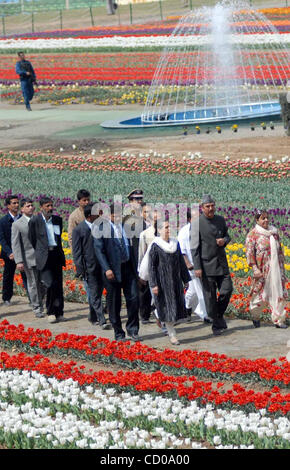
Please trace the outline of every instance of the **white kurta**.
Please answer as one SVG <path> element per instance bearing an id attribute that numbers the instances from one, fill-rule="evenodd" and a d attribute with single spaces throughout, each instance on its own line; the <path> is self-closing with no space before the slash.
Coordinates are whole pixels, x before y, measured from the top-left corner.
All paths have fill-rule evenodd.
<path id="1" fill-rule="evenodd" d="M 191 277 L 191 281 L 189 282 L 189 286 L 186 292 L 185 297 L 186 308 L 188 309 L 192 308 L 194 312 L 202 319 L 206 318 L 208 317 L 207 313 L 203 294 L 202 285 L 200 279 L 195 276 L 194 270 L 189 271 Z M 182 254 L 187 256 L 190 263 L 193 264 L 192 256 L 190 246 L 190 222 L 188 224 L 181 228 L 178 235 L 178 240 Z"/>

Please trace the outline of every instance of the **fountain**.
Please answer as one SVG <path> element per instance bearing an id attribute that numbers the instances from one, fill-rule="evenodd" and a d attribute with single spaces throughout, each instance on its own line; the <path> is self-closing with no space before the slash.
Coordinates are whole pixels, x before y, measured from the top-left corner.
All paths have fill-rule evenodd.
<path id="1" fill-rule="evenodd" d="M 116 123 L 112 122 L 103 122 L 102 127 L 153 127 L 229 121 L 279 115 L 281 111 L 278 94 L 286 90 L 286 84 L 290 77 L 290 54 L 280 41 L 277 42 L 278 32 L 266 17 L 246 4 L 225 1 L 217 4 L 213 8 L 204 7 L 190 12 L 181 19 L 168 41 L 168 45 L 161 56 L 153 78 L 142 116 Z"/>

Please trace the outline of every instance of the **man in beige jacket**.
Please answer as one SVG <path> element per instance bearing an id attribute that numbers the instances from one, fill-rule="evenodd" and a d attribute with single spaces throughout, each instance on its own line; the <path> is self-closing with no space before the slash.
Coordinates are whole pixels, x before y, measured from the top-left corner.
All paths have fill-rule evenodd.
<path id="1" fill-rule="evenodd" d="M 73 229 L 83 221 L 85 220 L 84 212 L 84 208 L 90 201 L 90 192 L 84 189 L 82 189 L 78 191 L 77 196 L 79 207 L 74 210 L 70 215 L 68 221 L 68 239 L 69 245 L 72 251 L 72 235 Z"/>

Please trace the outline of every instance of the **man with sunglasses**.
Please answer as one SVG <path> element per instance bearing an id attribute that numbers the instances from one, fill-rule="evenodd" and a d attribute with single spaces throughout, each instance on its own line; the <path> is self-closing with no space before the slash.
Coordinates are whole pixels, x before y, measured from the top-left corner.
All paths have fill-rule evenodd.
<path id="1" fill-rule="evenodd" d="M 127 196 L 129 203 L 125 204 L 123 211 L 123 217 L 134 215 L 138 217 L 141 217 L 142 209 L 141 205 L 143 201 L 143 191 L 140 189 L 133 189 Z"/>

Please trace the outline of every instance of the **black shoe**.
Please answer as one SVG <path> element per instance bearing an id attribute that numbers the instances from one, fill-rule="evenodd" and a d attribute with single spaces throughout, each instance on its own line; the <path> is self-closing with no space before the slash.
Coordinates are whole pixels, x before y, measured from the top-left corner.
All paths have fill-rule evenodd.
<path id="1" fill-rule="evenodd" d="M 213 323 L 212 319 L 210 317 L 206 317 L 205 319 L 204 317 L 204 321 L 203 319 L 204 323 L 208 323 L 209 324 Z"/>
<path id="2" fill-rule="evenodd" d="M 145 320 L 141 320 L 141 323 L 145 325 L 148 324 L 150 324 L 152 322 L 148 319 L 143 319 Z"/>
<path id="3" fill-rule="evenodd" d="M 122 342 L 127 341 L 127 340 L 125 336 L 120 336 L 122 337 L 118 337 L 114 339 L 119 342 L 120 340 Z"/>
<path id="4" fill-rule="evenodd" d="M 253 320 L 253 324 L 255 328 L 259 328 L 260 326 L 260 320 Z"/>
<path id="5" fill-rule="evenodd" d="M 101 329 L 105 330 L 106 329 L 110 329 L 111 327 L 112 326 L 108 323 L 104 323 L 100 325 L 101 327 Z"/>
<path id="6" fill-rule="evenodd" d="M 213 335 L 215 336 L 219 336 L 223 334 L 224 329 L 214 329 L 213 331 Z"/>
<path id="7" fill-rule="evenodd" d="M 58 316 L 56 318 L 56 323 L 62 322 L 66 322 L 66 318 L 62 315 Z"/>
<path id="8" fill-rule="evenodd" d="M 289 327 L 285 324 L 281 324 L 279 325 L 277 324 L 275 325 L 277 329 L 278 328 L 286 329 Z"/>
<path id="9" fill-rule="evenodd" d="M 142 338 L 137 334 L 131 334 L 133 335 L 129 335 L 130 339 L 136 342 L 138 341 L 142 341 Z"/>

